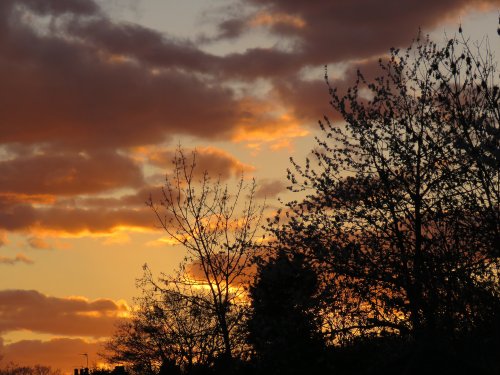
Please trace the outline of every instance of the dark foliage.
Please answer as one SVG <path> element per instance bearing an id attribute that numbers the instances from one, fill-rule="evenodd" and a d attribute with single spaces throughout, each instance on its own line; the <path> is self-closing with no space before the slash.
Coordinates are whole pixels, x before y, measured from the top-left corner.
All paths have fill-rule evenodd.
<path id="1" fill-rule="evenodd" d="M 360 71 L 355 85 L 342 95 L 330 86 L 331 105 L 345 120 L 336 126 L 327 119 L 320 123 L 325 136 L 316 140 L 318 145 L 304 166 L 294 163 L 295 170 L 288 173 L 294 191 L 306 193 L 305 199 L 288 203 L 287 221 L 280 225 L 278 218 L 271 224 L 279 246 L 301 253 L 321 276 L 325 307 L 323 314 L 332 342 L 346 344 L 360 335 L 365 338 L 391 335 L 408 336 L 429 345 L 442 338 L 457 339 L 498 319 L 500 310 L 499 268 L 500 190 L 500 147 L 498 74 L 490 50 L 485 46 L 473 46 L 460 34 L 441 47 L 427 39 L 419 39 L 406 51 L 392 50 L 388 60 L 380 60 L 381 76 L 368 82 Z"/>
<path id="2" fill-rule="evenodd" d="M 250 297 L 252 305 L 252 313 L 248 323 L 249 335 L 249 341 L 255 351 L 256 366 L 259 370 L 275 374 L 293 374 L 314 373 L 318 370 L 324 355 L 324 344 L 320 330 L 320 322 L 315 315 L 317 304 L 316 297 L 318 282 L 315 274 L 303 261 L 303 257 L 299 254 L 290 258 L 283 252 L 259 267 L 256 283 L 250 288 Z"/>

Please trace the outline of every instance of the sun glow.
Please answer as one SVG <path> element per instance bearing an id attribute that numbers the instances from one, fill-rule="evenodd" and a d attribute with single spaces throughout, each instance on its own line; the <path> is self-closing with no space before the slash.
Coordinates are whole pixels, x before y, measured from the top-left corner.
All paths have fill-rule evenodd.
<path id="1" fill-rule="evenodd" d="M 259 26 L 272 26 L 281 24 L 282 25 L 290 26 L 297 29 L 301 29 L 306 26 L 306 22 L 300 17 L 284 13 L 271 13 L 263 11 L 256 14 L 249 22 L 250 26 L 256 27 Z"/>

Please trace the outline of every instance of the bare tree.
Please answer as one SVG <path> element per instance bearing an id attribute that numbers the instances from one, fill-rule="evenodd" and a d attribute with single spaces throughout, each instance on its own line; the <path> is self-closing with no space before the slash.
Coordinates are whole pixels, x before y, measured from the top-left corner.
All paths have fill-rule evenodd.
<path id="1" fill-rule="evenodd" d="M 222 183 L 220 179 L 212 180 L 207 171 L 196 170 L 196 151 L 188 157 L 179 148 L 173 160 L 173 170 L 167 176 L 160 203 L 149 200 L 149 205 L 156 215 L 162 228 L 166 231 L 168 235 L 187 250 L 187 255 L 179 273 L 173 277 L 164 275 L 156 286 L 165 293 L 170 293 L 187 298 L 212 315 L 216 321 L 217 334 L 223 344 L 222 357 L 228 360 L 242 353 L 244 343 L 241 337 L 241 331 L 247 307 L 245 288 L 250 276 L 251 261 L 257 249 L 256 240 L 264 208 L 256 204 L 255 199 L 256 186 L 254 180 L 247 185 L 242 176 L 231 195 L 228 185 Z M 199 290 L 196 294 L 191 293 L 193 289 Z"/>
<path id="2" fill-rule="evenodd" d="M 233 358 L 243 356 L 248 348 L 245 341 L 245 323 L 248 307 L 246 288 L 251 278 L 252 259 L 257 251 L 257 235 L 264 208 L 255 204 L 255 182 L 245 183 L 243 177 L 237 182 L 233 196 L 229 191 L 229 187 L 218 179 L 212 181 L 207 172 L 196 170 L 196 152 L 187 157 L 179 148 L 173 159 L 173 170 L 168 173 L 160 202 L 155 202 L 151 199 L 147 202 L 157 217 L 161 226 L 171 238 L 187 250 L 186 257 L 174 274 L 162 274 L 156 279 L 145 264 L 144 274 L 137 284 L 142 293 L 130 320 L 120 325 L 106 346 L 105 358 L 112 362 L 129 364 L 137 373 L 157 373 L 162 367 L 172 366 L 189 374 L 196 366 L 212 366 L 217 362 L 227 366 Z"/>
<path id="3" fill-rule="evenodd" d="M 126 363 L 137 373 L 145 373 L 156 374 L 162 366 L 169 365 L 189 374 L 195 366 L 208 366 L 212 364 L 217 354 L 222 346 L 219 338 L 216 319 L 208 310 L 204 309 L 205 295 L 199 290 L 183 288 L 183 293 L 169 288 L 163 289 L 159 287 L 148 268 L 144 265 L 144 275 L 137 283 L 142 292 L 130 319 L 120 324 L 113 336 L 106 344 L 106 353 L 104 357 L 112 363 Z"/>

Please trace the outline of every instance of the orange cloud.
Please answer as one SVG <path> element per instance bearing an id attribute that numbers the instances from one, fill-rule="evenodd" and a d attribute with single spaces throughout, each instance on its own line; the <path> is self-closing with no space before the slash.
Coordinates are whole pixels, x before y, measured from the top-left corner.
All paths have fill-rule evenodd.
<path id="1" fill-rule="evenodd" d="M 303 137 L 309 134 L 308 129 L 303 127 L 303 125 L 297 117 L 275 99 L 277 99 L 276 95 L 271 95 L 270 100 L 266 101 L 261 99 L 247 98 L 240 101 L 240 110 L 244 115 L 239 120 L 232 139 L 236 142 L 244 142 L 251 148 L 260 148 L 261 145 L 268 144 L 273 149 L 285 148 L 289 146 L 289 142 L 295 138 Z"/>
<path id="2" fill-rule="evenodd" d="M 30 237 L 27 242 L 30 246 L 35 249 L 48 250 L 52 249 L 52 246 L 48 243 L 42 238 L 36 237 Z"/>
<path id="3" fill-rule="evenodd" d="M 41 239 L 46 236 L 79 237 L 90 235 L 105 235 L 119 231 L 157 231 L 157 223 L 154 213 L 145 204 L 151 195 L 156 203 L 161 195 L 161 187 L 146 185 L 131 193 L 115 197 L 81 196 L 59 199 L 52 205 L 39 205 L 5 200 L 0 194 L 0 232 L 5 233 L 12 231 L 29 233 L 33 236 L 29 241 L 30 246 L 36 248 L 60 248 L 59 244 L 42 243 Z"/>
<path id="4" fill-rule="evenodd" d="M 195 149 L 196 155 L 196 162 L 195 173 L 200 177 L 205 171 L 212 177 L 219 177 L 223 179 L 227 179 L 231 177 L 237 177 L 244 173 L 249 173 L 255 171 L 254 167 L 243 163 L 226 151 L 212 147 L 200 147 Z M 172 162 L 175 152 L 174 150 L 168 150 L 166 151 L 153 151 L 149 153 L 149 162 L 156 166 L 164 168 L 167 173 L 172 166 Z M 183 150 L 189 166 L 192 162 L 192 152 L 195 150 Z"/>
<path id="5" fill-rule="evenodd" d="M 114 330 L 115 324 L 128 315 L 129 308 L 125 302 L 116 302 L 109 299 L 99 299 L 91 301 L 83 297 L 70 297 L 62 298 L 48 296 L 33 290 L 1 290 L 0 295 L 0 333 L 22 330 L 27 330 L 40 333 L 47 333 L 57 335 L 82 336 L 99 338 L 109 336 Z"/>
<path id="6" fill-rule="evenodd" d="M 25 197 L 28 202 L 50 204 L 53 195 L 72 195 L 86 193 L 94 193 L 128 186 L 135 187 L 140 186 L 143 182 L 142 173 L 139 166 L 126 157 L 113 152 L 76 153 L 72 152 L 49 153 L 26 156 L 19 156 L 11 160 L 0 161 L 0 191 L 4 200 L 18 201 Z"/>
<path id="7" fill-rule="evenodd" d="M 56 207 L 43 210 L 43 209 L 36 210 L 36 221 L 29 226 L 30 229 L 40 233 L 83 236 L 91 234 L 109 233 L 120 230 L 141 231 L 152 231 L 156 229 L 156 219 L 150 209 L 146 207 L 139 209 L 101 209 L 97 208 L 89 209 L 74 209 L 62 207 Z"/>
<path id="8" fill-rule="evenodd" d="M 0 247 L 8 243 L 9 242 L 7 234 L 7 231 L 0 230 Z"/>
<path id="9" fill-rule="evenodd" d="M 306 27 L 306 22 L 300 17 L 289 14 L 283 13 L 271 13 L 264 11 L 256 13 L 249 21 L 248 24 L 253 27 L 258 26 L 273 26 L 279 24 L 289 26 L 300 29 Z"/>
<path id="10" fill-rule="evenodd" d="M 247 121 L 238 129 L 233 138 L 234 142 L 241 142 L 246 143 L 249 148 L 260 149 L 262 145 L 269 145 L 271 149 L 276 150 L 284 148 L 290 148 L 293 139 L 309 135 L 309 130 L 301 125 L 296 119 L 288 115 L 281 115 L 280 117 L 263 120 L 259 123 L 250 123 Z"/>

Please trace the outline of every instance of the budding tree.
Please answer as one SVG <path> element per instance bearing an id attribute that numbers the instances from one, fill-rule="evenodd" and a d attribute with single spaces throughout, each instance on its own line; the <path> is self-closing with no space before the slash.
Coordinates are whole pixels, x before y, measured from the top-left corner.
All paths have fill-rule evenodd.
<path id="1" fill-rule="evenodd" d="M 369 82 L 360 71 L 353 86 L 343 94 L 329 84 L 331 104 L 344 121 L 335 125 L 326 117 L 320 124 L 324 136 L 317 138 L 317 148 L 303 166 L 296 163 L 288 175 L 294 190 L 306 192 L 306 199 L 288 203 L 289 220 L 281 225 L 274 223 L 272 228 L 281 246 L 305 254 L 322 275 L 325 298 L 324 322 L 335 340 L 360 334 L 410 334 L 414 337 L 453 337 L 494 319 L 500 310 L 498 280 L 500 242 L 499 231 L 500 143 L 498 70 L 494 56 L 486 44 L 474 44 L 460 34 L 441 46 L 425 38 L 418 38 L 411 47 L 403 51 L 392 49 L 388 58 L 379 61 L 381 76 Z"/>

